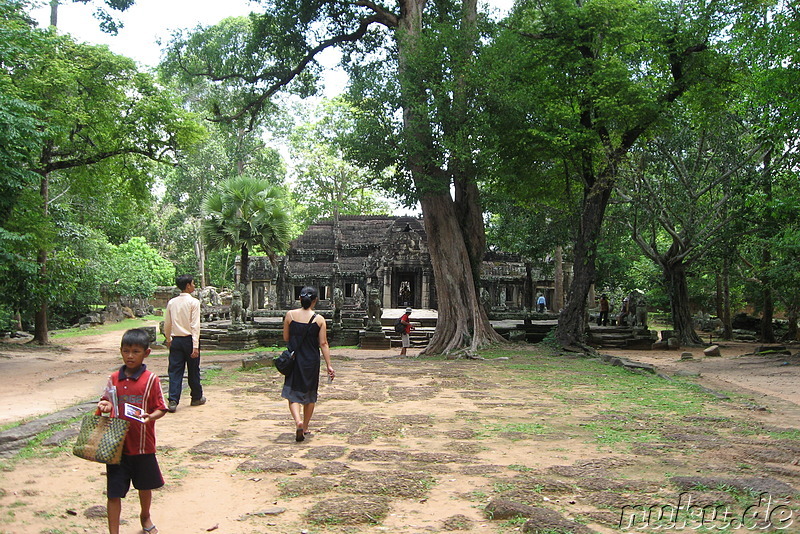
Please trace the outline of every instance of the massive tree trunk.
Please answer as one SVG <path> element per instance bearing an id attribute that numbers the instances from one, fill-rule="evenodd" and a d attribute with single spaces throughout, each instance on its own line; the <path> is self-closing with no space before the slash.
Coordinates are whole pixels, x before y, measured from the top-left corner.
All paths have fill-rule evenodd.
<path id="1" fill-rule="evenodd" d="M 37 256 L 37 262 L 39 266 L 39 278 L 37 286 L 39 290 L 37 292 L 39 301 L 34 320 L 34 336 L 33 341 L 40 344 L 49 344 L 49 328 L 48 324 L 49 304 L 48 298 L 49 292 L 43 289 L 47 287 L 47 268 L 48 250 L 41 244 Z M 44 217 L 47 218 L 49 211 L 49 176 L 47 172 L 41 173 L 40 190 L 40 194 L 43 204 L 42 208 Z"/>
<path id="2" fill-rule="evenodd" d="M 790 306 L 787 310 L 788 329 L 786 334 L 783 339 L 785 341 L 795 341 L 799 339 L 798 336 L 798 320 L 799 312 L 798 308 L 794 306 Z"/>
<path id="3" fill-rule="evenodd" d="M 430 354 L 449 353 L 467 348 L 469 353 L 488 343 L 502 341 L 501 337 L 493 329 L 483 308 L 479 303 L 466 246 L 461 236 L 461 231 L 458 224 L 453 201 L 447 193 L 436 197 L 429 196 L 421 200 L 428 240 L 428 246 L 437 288 L 438 304 L 438 318 L 436 332 L 424 352 Z"/>
<path id="4" fill-rule="evenodd" d="M 249 258 L 249 250 L 246 244 L 242 244 L 241 248 L 240 263 L 240 268 L 239 279 L 237 283 L 243 284 L 247 287 L 248 278 Z"/>
<path id="5" fill-rule="evenodd" d="M 775 338 L 773 325 L 774 311 L 774 304 L 772 290 L 772 282 L 769 276 L 762 277 L 763 288 L 762 291 L 763 300 L 762 304 L 763 310 L 761 324 L 761 341 L 767 343 L 775 343 Z M 765 202 L 768 207 L 773 199 L 772 181 L 771 151 L 767 151 L 763 158 L 763 190 L 765 197 Z M 771 208 L 767 207 L 765 214 L 764 227 L 770 232 L 777 227 Z M 768 244 L 764 244 L 762 251 L 762 266 L 766 267 L 769 266 L 772 260 L 771 251 Z"/>
<path id="6" fill-rule="evenodd" d="M 556 335 L 557 340 L 565 349 L 583 352 L 591 349 L 584 344 L 586 329 L 586 299 L 596 276 L 596 259 L 597 245 L 606 208 L 612 191 L 613 181 L 609 176 L 596 180 L 586 195 L 584 202 L 574 249 L 574 270 L 573 279 L 568 292 L 567 301 L 560 313 Z"/>
<path id="7" fill-rule="evenodd" d="M 58 14 L 59 0 L 50 0 L 50 26 L 57 27 L 58 18 Z"/>
<path id="8" fill-rule="evenodd" d="M 399 60 L 398 70 L 403 108 L 403 127 L 408 149 L 407 163 L 420 199 L 438 297 L 438 319 L 436 331 L 424 352 L 429 354 L 448 353 L 465 350 L 470 354 L 483 345 L 503 340 L 492 327 L 478 297 L 477 278 L 485 247 L 485 235 L 481 217 L 477 186 L 470 162 L 453 157 L 454 168 L 446 171 L 435 164 L 442 159 L 435 147 L 432 124 L 424 111 L 428 88 L 425 79 L 411 72 L 410 66 L 422 38 L 423 12 L 427 0 L 400 0 L 401 16 L 396 34 Z M 467 88 L 461 87 L 456 95 L 455 109 L 456 115 L 449 126 L 452 133 L 463 127 L 467 103 Z M 475 23 L 475 0 L 464 0 L 462 21 L 465 26 Z M 455 188 L 455 201 L 450 195 L 451 182 Z"/>
<path id="9" fill-rule="evenodd" d="M 730 296 L 730 276 L 729 272 L 730 268 L 730 259 L 726 256 L 723 261 L 722 282 L 723 305 L 721 319 L 723 327 L 723 339 L 729 340 L 733 339 L 731 307 Z"/>
<path id="10" fill-rule="evenodd" d="M 563 264 L 563 250 L 561 246 L 557 246 L 555 250 L 554 261 L 555 261 L 554 276 L 554 293 L 551 304 L 552 311 L 560 311 L 564 306 L 564 292 L 565 282 Z"/>
<path id="11" fill-rule="evenodd" d="M 689 303 L 689 295 L 685 264 L 679 260 L 672 260 L 664 258 L 661 263 L 664 278 L 670 298 L 670 306 L 675 334 L 681 345 L 700 345 L 702 341 L 694 329 Z"/>

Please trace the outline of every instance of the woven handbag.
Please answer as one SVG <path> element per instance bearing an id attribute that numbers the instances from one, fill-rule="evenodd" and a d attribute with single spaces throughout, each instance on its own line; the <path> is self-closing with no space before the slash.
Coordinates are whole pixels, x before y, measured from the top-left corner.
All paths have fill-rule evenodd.
<path id="1" fill-rule="evenodd" d="M 87 414 L 82 421 L 80 430 L 73 449 L 73 454 L 81 458 L 92 461 L 109 464 L 120 464 L 125 438 L 130 422 L 125 419 L 102 416 L 94 414 Z"/>

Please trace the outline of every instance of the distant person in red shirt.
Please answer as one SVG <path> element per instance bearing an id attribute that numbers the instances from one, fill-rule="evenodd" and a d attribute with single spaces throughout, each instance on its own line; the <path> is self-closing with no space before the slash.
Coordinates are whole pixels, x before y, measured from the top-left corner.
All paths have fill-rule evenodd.
<path id="1" fill-rule="evenodd" d="M 110 376 L 106 390 L 97 407 L 101 413 L 109 413 L 114 417 L 120 417 L 131 421 L 125 439 L 121 462 L 117 465 L 107 464 L 107 520 L 110 534 L 120 534 L 121 499 L 125 497 L 132 483 L 139 493 L 141 526 L 146 534 L 157 534 L 158 530 L 150 518 L 150 508 L 152 500 L 152 490 L 163 486 L 164 482 L 156 457 L 155 421 L 164 416 L 167 411 L 158 375 L 148 370 L 143 361 L 151 353 L 149 335 L 143 329 L 130 329 L 123 335 L 120 350 L 124 364 L 119 370 Z"/>
<path id="2" fill-rule="evenodd" d="M 405 356 L 410 345 L 410 332 L 412 328 L 410 321 L 410 315 L 413 310 L 409 307 L 405 309 L 405 313 L 401 316 L 400 321 L 405 327 L 404 331 L 401 335 L 401 340 L 402 348 L 399 356 Z"/>

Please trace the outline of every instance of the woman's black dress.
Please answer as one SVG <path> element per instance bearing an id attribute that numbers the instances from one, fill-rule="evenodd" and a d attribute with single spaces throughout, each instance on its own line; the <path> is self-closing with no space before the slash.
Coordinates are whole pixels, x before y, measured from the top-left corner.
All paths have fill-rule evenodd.
<path id="1" fill-rule="evenodd" d="M 315 322 L 309 323 L 292 320 L 290 324 L 290 340 L 288 346 L 295 350 L 295 363 L 293 371 L 285 377 L 281 396 L 292 402 L 303 404 L 315 403 L 317 399 L 320 372 L 319 327 Z M 303 335 L 309 329 L 304 341 Z"/>

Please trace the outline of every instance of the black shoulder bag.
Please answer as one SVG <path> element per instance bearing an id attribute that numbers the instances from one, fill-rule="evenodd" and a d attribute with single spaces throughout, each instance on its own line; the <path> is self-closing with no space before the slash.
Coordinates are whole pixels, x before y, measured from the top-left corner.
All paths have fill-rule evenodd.
<path id="1" fill-rule="evenodd" d="M 279 372 L 284 375 L 290 374 L 294 368 L 295 360 L 295 351 L 287 348 L 278 356 L 273 359 L 274 365 Z M 314 313 L 308 323 L 308 325 L 302 337 L 300 343 L 296 346 L 301 346 L 305 340 L 311 325 L 317 314 Z"/>

